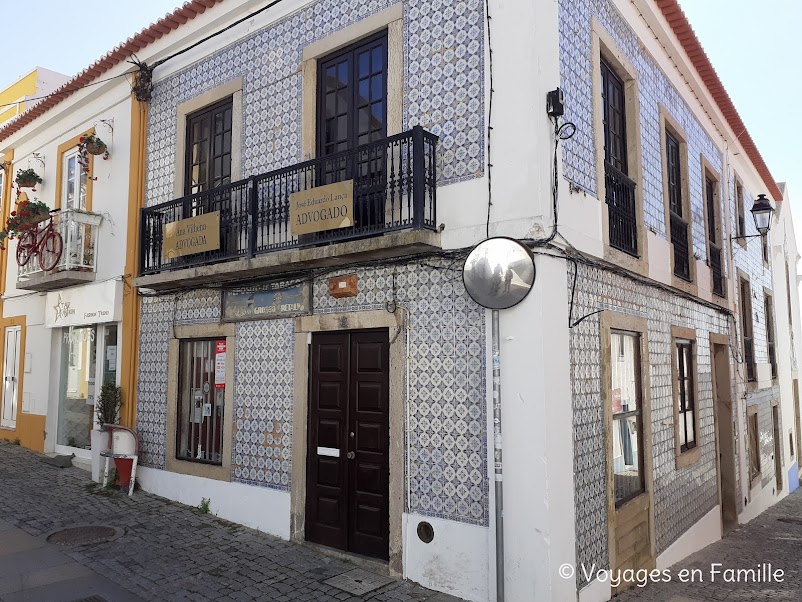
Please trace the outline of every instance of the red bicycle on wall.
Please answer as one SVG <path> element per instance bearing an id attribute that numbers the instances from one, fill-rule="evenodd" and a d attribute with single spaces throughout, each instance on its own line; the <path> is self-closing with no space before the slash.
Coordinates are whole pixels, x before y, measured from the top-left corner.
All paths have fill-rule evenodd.
<path id="1" fill-rule="evenodd" d="M 60 260 L 63 250 L 63 239 L 61 235 L 56 229 L 53 222 L 53 218 L 58 209 L 49 212 L 49 219 L 46 219 L 46 225 L 42 227 L 40 222 L 32 225 L 32 227 L 19 236 L 16 254 L 17 263 L 21 267 L 26 266 L 34 255 L 38 255 L 39 267 L 45 272 L 53 270 Z"/>

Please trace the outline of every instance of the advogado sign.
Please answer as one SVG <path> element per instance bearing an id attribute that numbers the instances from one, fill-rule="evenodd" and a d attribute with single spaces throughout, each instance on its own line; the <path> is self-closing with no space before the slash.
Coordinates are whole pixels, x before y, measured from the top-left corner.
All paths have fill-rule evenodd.
<path id="1" fill-rule="evenodd" d="M 106 282 L 91 284 L 47 293 L 45 308 L 45 326 L 49 328 L 56 328 L 68 326 L 78 326 L 121 321 L 122 308 L 122 281 L 112 280 Z"/>
<path id="2" fill-rule="evenodd" d="M 290 220 L 291 234 L 294 236 L 353 226 L 353 179 L 344 182 L 340 182 L 290 194 Z"/>

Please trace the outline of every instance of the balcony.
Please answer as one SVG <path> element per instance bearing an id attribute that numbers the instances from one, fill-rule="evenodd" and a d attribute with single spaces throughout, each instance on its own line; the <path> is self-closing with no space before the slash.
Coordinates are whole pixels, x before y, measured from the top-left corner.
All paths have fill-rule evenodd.
<path id="1" fill-rule="evenodd" d="M 46 272 L 41 269 L 37 256 L 31 257 L 27 264 L 19 267 L 17 283 L 17 289 L 40 291 L 49 291 L 94 281 L 96 273 L 96 242 L 98 234 L 98 228 L 102 220 L 102 216 L 91 212 L 75 209 L 69 209 L 57 213 L 53 218 L 55 228 L 62 235 L 63 249 L 60 260 L 54 269 Z"/>
<path id="2" fill-rule="evenodd" d="M 344 261 L 397 257 L 439 247 L 436 216 L 436 136 L 416 127 L 410 131 L 350 150 L 305 162 L 143 209 L 141 213 L 139 286 L 154 288 L 187 287 L 206 282 L 243 279 L 311 267 L 340 265 Z M 340 183 L 347 185 L 353 205 L 349 223 L 342 227 L 298 233 L 297 214 L 291 224 L 291 195 Z M 193 252 L 171 247 L 173 234 L 187 223 L 194 231 L 202 221 L 204 230 L 214 242 Z"/>
<path id="3" fill-rule="evenodd" d="M 605 161 L 605 200 L 608 206 L 609 228 L 609 245 L 630 255 L 638 258 L 638 240 L 635 193 L 635 183 L 625 174 Z"/>

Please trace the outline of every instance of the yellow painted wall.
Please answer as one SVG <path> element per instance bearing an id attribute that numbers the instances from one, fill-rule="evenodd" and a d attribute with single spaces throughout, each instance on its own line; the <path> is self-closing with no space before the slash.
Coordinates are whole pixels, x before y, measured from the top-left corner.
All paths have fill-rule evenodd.
<path id="1" fill-rule="evenodd" d="M 38 73 L 35 68 L 34 70 L 9 86 L 0 92 L 0 124 L 14 117 L 25 110 L 25 103 L 7 107 L 5 106 L 18 101 L 23 97 L 36 95 Z"/>

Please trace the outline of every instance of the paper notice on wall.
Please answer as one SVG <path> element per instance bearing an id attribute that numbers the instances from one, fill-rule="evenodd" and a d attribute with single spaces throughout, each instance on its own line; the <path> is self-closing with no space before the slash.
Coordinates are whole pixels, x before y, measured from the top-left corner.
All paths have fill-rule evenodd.
<path id="1" fill-rule="evenodd" d="M 215 366 L 215 388 L 225 388 L 226 366 L 226 340 L 218 340 L 216 343 Z"/>

